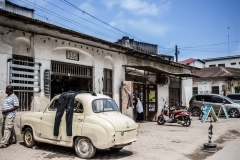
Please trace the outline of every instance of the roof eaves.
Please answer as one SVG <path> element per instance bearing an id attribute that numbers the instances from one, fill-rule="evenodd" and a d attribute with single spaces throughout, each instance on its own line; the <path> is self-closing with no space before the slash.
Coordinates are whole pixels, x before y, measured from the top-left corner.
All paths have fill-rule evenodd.
<path id="1" fill-rule="evenodd" d="M 4 13 L 5 14 L 0 14 L 2 16 L 4 16 L 14 20 L 20 21 L 24 23 L 23 21 L 27 21 L 28 24 L 38 25 L 39 26 L 51 29 L 52 30 L 56 30 L 60 32 L 61 33 L 69 34 L 73 36 L 80 37 L 84 39 L 90 40 L 96 42 L 104 44 L 109 46 L 110 48 L 113 47 L 116 49 L 121 49 L 125 50 L 124 54 L 133 55 L 135 53 L 139 54 L 138 55 L 138 57 L 142 57 L 147 58 L 151 60 L 160 60 L 160 62 L 164 62 L 166 64 L 183 68 L 190 69 L 190 70 L 193 69 L 199 70 L 200 68 L 195 67 L 177 63 L 178 62 L 169 61 L 164 59 L 159 55 L 155 55 L 139 51 L 135 50 L 131 48 L 127 47 L 111 42 L 101 39 L 88 35 L 72 30 L 65 28 L 39 20 L 28 17 L 18 14 L 1 9 L 0 8 L 0 12 Z M 129 50 L 132 53 L 130 54 L 129 54 Z"/>

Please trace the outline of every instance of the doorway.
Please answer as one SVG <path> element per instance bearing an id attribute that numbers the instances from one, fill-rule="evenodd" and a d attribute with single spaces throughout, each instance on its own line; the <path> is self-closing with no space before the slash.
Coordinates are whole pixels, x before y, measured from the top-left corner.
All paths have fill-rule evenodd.
<path id="1" fill-rule="evenodd" d="M 135 93 L 140 100 L 143 106 L 144 120 L 146 120 L 145 116 L 146 118 L 146 104 L 145 89 L 145 84 L 139 83 L 133 83 L 133 92 L 136 91 L 138 92 Z"/>
<path id="2" fill-rule="evenodd" d="M 52 99 L 55 95 L 60 94 L 63 92 L 66 92 L 71 90 L 74 91 L 78 91 L 83 90 L 88 91 L 92 91 L 92 67 L 88 66 L 84 66 L 73 64 L 66 63 L 60 62 L 52 61 L 51 66 L 51 97 Z"/>

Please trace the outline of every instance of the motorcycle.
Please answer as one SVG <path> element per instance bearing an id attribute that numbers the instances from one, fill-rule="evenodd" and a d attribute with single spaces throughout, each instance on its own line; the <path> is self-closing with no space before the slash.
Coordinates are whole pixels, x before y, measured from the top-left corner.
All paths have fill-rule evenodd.
<path id="1" fill-rule="evenodd" d="M 184 109 L 176 110 L 177 109 L 173 106 L 172 105 L 170 109 L 167 104 L 165 104 L 160 115 L 159 114 L 157 122 L 160 126 L 161 125 L 165 124 L 165 122 L 170 123 L 177 123 L 184 126 L 189 127 L 191 124 L 192 116 L 191 118 L 191 113 Z"/>

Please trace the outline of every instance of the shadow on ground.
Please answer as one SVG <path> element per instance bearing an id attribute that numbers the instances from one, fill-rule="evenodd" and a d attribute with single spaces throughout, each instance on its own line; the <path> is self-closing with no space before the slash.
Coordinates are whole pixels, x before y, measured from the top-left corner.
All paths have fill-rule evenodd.
<path id="1" fill-rule="evenodd" d="M 225 145 L 227 141 L 230 141 L 235 139 L 239 137 L 240 135 L 240 133 L 238 131 L 234 130 L 229 130 L 229 131 L 225 133 L 225 134 L 221 136 L 216 140 L 213 143 L 217 145 L 217 151 L 221 150 Z M 210 156 L 214 154 L 215 153 L 204 152 L 202 149 L 203 146 L 195 150 L 193 154 L 186 155 L 186 157 L 190 158 L 191 159 L 195 159 L 193 160 L 197 159 L 200 160 L 205 159 Z"/>
<path id="2" fill-rule="evenodd" d="M 37 145 L 32 148 L 38 150 L 46 151 L 43 156 L 43 157 L 47 159 L 60 158 L 78 158 L 78 157 L 75 152 L 74 148 L 72 148 L 60 146 L 50 144 L 42 143 L 38 143 Z M 94 155 L 93 159 L 119 159 L 124 158 L 130 156 L 132 156 L 134 153 L 130 151 L 122 149 L 122 150 L 117 152 L 111 151 L 108 149 L 104 150 L 97 150 L 95 156 Z M 19 144 L 24 146 L 24 142 L 20 142 Z"/>

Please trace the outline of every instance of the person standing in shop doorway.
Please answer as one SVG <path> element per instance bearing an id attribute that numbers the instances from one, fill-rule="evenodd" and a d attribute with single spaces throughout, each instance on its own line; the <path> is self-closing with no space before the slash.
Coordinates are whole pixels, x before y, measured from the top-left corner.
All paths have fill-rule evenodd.
<path id="1" fill-rule="evenodd" d="M 5 148 L 10 144 L 16 144 L 17 140 L 16 139 L 16 135 L 14 127 L 14 122 L 16 115 L 16 111 L 19 107 L 19 102 L 18 98 L 13 92 L 13 87 L 11 86 L 7 86 L 6 88 L 6 92 L 7 96 L 4 101 L 2 108 L 3 119 L 2 132 L 2 138 L 0 142 L 0 148 Z"/>
<path id="2" fill-rule="evenodd" d="M 137 98 L 137 103 L 136 107 L 137 111 L 137 121 L 143 122 L 144 119 L 143 106 L 139 98 Z"/>
<path id="3" fill-rule="evenodd" d="M 137 102 L 137 97 L 138 91 L 136 90 L 134 90 L 133 97 L 133 116 L 135 121 L 137 121 L 137 110 L 136 106 L 138 101 Z"/>

